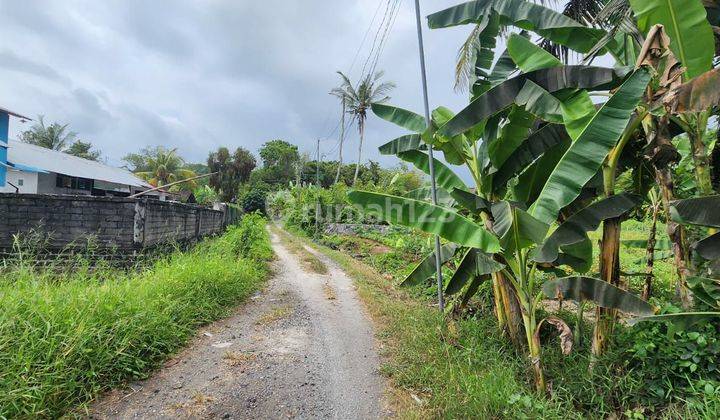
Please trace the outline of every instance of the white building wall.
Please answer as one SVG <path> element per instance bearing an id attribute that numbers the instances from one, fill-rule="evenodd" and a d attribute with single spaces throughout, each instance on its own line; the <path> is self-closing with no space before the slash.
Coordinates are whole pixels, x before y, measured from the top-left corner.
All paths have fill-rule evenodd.
<path id="1" fill-rule="evenodd" d="M 5 193 L 15 193 L 16 191 L 15 187 L 11 186 L 10 183 L 18 187 L 19 193 L 30 194 L 34 194 L 38 192 L 38 173 L 18 171 L 17 170 L 7 169 L 7 176 L 5 185 L 0 187 L 0 192 Z"/>

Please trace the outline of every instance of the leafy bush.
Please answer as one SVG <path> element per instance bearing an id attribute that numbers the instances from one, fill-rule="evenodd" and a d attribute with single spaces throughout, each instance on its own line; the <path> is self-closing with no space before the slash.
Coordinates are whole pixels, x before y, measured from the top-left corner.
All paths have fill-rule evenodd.
<path id="1" fill-rule="evenodd" d="M 268 186 L 261 184 L 254 184 L 240 197 L 240 204 L 246 213 L 261 212 L 259 213 L 265 214 L 266 210 L 266 197 L 268 193 Z"/>
<path id="2" fill-rule="evenodd" d="M 205 205 L 210 205 L 214 203 L 220 201 L 217 192 L 208 185 L 203 185 L 203 186 L 196 188 L 193 193 L 198 204 Z"/>
<path id="3" fill-rule="evenodd" d="M 669 399 L 697 400 L 699 394 L 720 395 L 720 335 L 715 325 L 703 323 L 684 331 L 668 331 L 668 325 L 657 323 L 642 323 L 620 335 L 621 347 L 626 348 L 625 355 L 629 369 L 635 370 L 644 384 L 639 396 L 653 404 L 662 404 Z M 668 306 L 663 309 L 665 313 L 680 312 L 679 308 Z"/>
<path id="4" fill-rule="evenodd" d="M 0 417 L 57 417 L 79 404 L 87 402 L 100 392 L 129 380 L 143 377 L 191 338 L 197 327 L 227 314 L 229 309 L 256 290 L 267 274 L 263 261 L 271 257 L 268 238 L 262 217 L 250 215 L 220 238 L 202 243 L 188 253 L 177 252 L 157 262 L 149 269 L 139 273 L 128 273 L 117 270 L 79 270 L 60 277 L 54 272 L 25 265 L 6 268 L 0 283 Z"/>

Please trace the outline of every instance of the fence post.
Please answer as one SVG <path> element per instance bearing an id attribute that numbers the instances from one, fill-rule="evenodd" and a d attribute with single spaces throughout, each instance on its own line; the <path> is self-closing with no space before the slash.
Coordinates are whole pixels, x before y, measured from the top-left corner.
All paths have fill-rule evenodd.
<path id="1" fill-rule="evenodd" d="M 133 232 L 133 241 L 136 246 L 143 247 L 145 240 L 145 231 L 146 209 L 146 205 L 145 200 L 136 200 L 135 205 L 134 219 Z"/>
<path id="2" fill-rule="evenodd" d="M 195 241 L 199 241 L 200 237 L 201 217 L 202 217 L 201 210 L 199 209 L 194 209 L 196 222 L 195 227 Z"/>

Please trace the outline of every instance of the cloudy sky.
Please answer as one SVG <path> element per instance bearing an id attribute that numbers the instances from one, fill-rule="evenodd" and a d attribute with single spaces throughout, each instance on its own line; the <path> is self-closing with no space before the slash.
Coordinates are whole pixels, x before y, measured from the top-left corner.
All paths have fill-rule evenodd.
<path id="1" fill-rule="evenodd" d="M 299 145 L 302 150 L 314 153 L 315 138 L 330 136 L 339 119 L 339 104 L 327 92 L 339 82 L 336 70 L 348 72 L 356 80 L 368 55 L 375 32 L 384 10 L 383 6 L 361 50 L 361 43 L 382 0 L 175 0 L 171 1 L 121 0 L 86 1 L 0 0 L 0 40 L 0 106 L 33 117 L 43 113 L 47 120 L 70 124 L 71 128 L 100 148 L 111 164 L 119 165 L 123 155 L 149 145 L 175 146 L 187 161 L 204 161 L 209 151 L 221 145 L 232 147 L 242 146 L 256 153 L 262 142 L 279 137 Z M 392 93 L 392 103 L 420 112 L 422 108 L 413 4 L 412 0 L 404 0 L 378 66 L 397 87 Z M 466 100 L 464 95 L 452 92 L 455 52 L 471 28 L 462 27 L 425 32 L 431 105 L 445 105 L 458 110 Z M 391 166 L 396 160 L 378 156 L 377 146 L 402 132 L 374 116 L 368 121 L 366 156 Z M 454 5 L 460 1 L 422 0 L 423 15 Z M 336 153 L 337 133 L 322 142 L 321 150 L 332 158 Z M 347 159 L 356 159 L 357 135 L 353 130 L 345 154 Z M 11 121 L 11 139 L 29 125 Z"/>

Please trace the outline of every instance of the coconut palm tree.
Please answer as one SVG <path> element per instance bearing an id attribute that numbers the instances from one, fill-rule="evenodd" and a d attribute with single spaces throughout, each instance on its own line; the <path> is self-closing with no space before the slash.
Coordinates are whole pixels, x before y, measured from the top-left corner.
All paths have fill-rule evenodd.
<path id="1" fill-rule="evenodd" d="M 385 102 L 389 99 L 388 92 L 396 86 L 391 82 L 379 82 L 385 72 L 379 71 L 374 74 L 366 74 L 355 88 L 348 77 L 341 72 L 338 72 L 342 79 L 341 87 L 331 90 L 332 95 L 340 97 L 343 101 L 346 112 L 350 114 L 357 121 L 360 140 L 359 138 L 358 158 L 353 181 L 353 185 L 356 183 L 361 162 L 361 158 L 367 114 L 367 111 L 373 103 L 380 103 Z"/>
<path id="2" fill-rule="evenodd" d="M 37 123 L 33 125 L 30 129 L 20 134 L 20 140 L 27 143 L 54 150 L 61 151 L 65 150 L 77 137 L 77 133 L 68 130 L 68 124 L 62 125 L 55 123 L 48 125 L 45 124 L 43 115 L 39 115 Z"/>
<path id="3" fill-rule="evenodd" d="M 185 168 L 185 163 L 183 159 L 176 154 L 178 148 L 168 149 L 157 147 L 152 155 L 147 156 L 143 169 L 135 174 L 144 179 L 154 186 L 160 186 L 184 179 L 192 177 L 196 175 L 193 171 Z"/>

